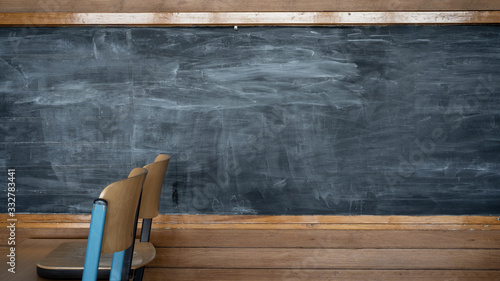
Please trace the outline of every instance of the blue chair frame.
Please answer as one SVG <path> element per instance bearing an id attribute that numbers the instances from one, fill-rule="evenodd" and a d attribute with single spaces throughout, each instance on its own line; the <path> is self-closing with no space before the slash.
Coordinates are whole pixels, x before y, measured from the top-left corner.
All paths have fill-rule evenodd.
<path id="1" fill-rule="evenodd" d="M 105 234 L 105 230 L 108 207 L 108 201 L 102 198 L 94 200 L 93 205 L 85 258 L 82 281 L 93 281 L 97 280 L 99 264 L 103 241 Z M 113 249 L 113 253 L 112 262 L 109 280 L 113 281 L 128 280 L 128 275 L 130 266 L 125 266 L 125 256 L 127 249 L 114 251 L 114 249 L 123 248 L 123 243 L 116 243 L 119 245 L 114 245 L 107 248 Z M 137 176 L 141 176 L 138 196 L 137 200 L 133 201 L 132 196 L 126 197 L 132 201 L 137 205 L 135 215 L 133 219 L 132 225 L 130 219 L 125 224 L 128 230 L 132 231 L 130 236 L 123 240 L 129 245 L 128 249 L 131 248 L 135 239 L 135 229 L 137 221 L 138 209 L 140 202 L 140 196 L 147 170 L 143 168 L 136 168 L 130 173 L 129 178 Z M 119 202 L 115 201 L 114 204 L 126 203 L 128 202 Z"/>

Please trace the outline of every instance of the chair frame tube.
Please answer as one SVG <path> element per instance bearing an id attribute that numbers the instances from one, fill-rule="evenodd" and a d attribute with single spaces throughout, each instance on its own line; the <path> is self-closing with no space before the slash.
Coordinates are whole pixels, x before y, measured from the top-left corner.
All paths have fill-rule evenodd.
<path id="1" fill-rule="evenodd" d="M 85 259 L 82 281 L 93 281 L 97 279 L 98 270 L 102 244 L 104 228 L 108 202 L 103 199 L 96 199 L 93 203 L 93 207 L 91 219 Z"/>
<path id="2" fill-rule="evenodd" d="M 152 219 L 143 219 L 140 241 L 143 242 L 149 242 L 151 229 L 152 227 Z"/>
<path id="3" fill-rule="evenodd" d="M 141 232 L 140 241 L 141 242 L 149 242 L 152 225 L 152 219 L 150 218 L 148 219 L 143 219 Z M 144 267 L 141 267 L 135 270 L 134 281 L 140 281 L 143 279 L 144 271 Z"/>

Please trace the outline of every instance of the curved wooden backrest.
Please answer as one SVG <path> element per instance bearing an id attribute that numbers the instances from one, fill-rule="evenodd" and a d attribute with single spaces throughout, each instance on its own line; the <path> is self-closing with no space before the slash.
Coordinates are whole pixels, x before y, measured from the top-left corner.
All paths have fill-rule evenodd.
<path id="1" fill-rule="evenodd" d="M 159 208 L 161 193 L 166 171 L 170 160 L 170 156 L 165 154 L 159 154 L 156 158 L 154 163 L 149 164 L 144 167 L 148 170 L 148 174 L 144 183 L 139 214 L 139 218 L 146 219 L 150 219 L 156 217 L 159 213 Z"/>
<path id="2" fill-rule="evenodd" d="M 126 249 L 132 244 L 134 233 L 134 226 L 137 208 L 139 201 L 143 184 L 148 172 L 145 168 L 135 168 L 130 173 L 128 178 L 113 183 L 107 186 L 101 193 L 99 197 L 107 201 L 108 205 L 106 215 L 101 252 L 106 253 L 122 251 Z"/>

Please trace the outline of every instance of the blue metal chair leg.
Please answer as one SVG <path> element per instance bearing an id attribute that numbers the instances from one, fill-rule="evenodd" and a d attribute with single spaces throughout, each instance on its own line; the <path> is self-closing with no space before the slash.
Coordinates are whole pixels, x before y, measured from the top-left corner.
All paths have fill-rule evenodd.
<path id="1" fill-rule="evenodd" d="M 95 281 L 97 277 L 103 234 L 107 208 L 107 202 L 101 198 L 94 200 L 92 213 L 86 252 L 82 281 Z"/>

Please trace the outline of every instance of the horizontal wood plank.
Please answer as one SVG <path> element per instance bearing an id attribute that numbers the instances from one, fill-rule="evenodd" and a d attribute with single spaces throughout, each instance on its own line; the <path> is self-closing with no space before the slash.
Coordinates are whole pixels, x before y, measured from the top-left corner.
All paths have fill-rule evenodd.
<path id="1" fill-rule="evenodd" d="M 230 229 L 251 230 L 409 230 L 452 230 L 456 231 L 479 230 L 500 231 L 500 222 L 497 217 L 491 216 L 227 216 L 205 215 L 161 215 L 153 220 L 153 234 L 158 230 L 181 229 L 204 230 L 226 230 Z M 18 214 L 16 224 L 17 239 L 21 241 L 26 238 L 83 238 L 87 236 L 90 219 L 90 215 L 42 214 Z M 7 214 L 0 214 L 0 235 L 5 236 L 9 235 L 7 227 L 9 223 Z M 5 245 L 7 241 L 0 241 L 0 245 Z"/>
<path id="2" fill-rule="evenodd" d="M 0 219 L 3 223 L 9 219 L 16 219 L 17 223 L 35 222 L 40 223 L 46 222 L 57 223 L 90 223 L 91 214 L 16 214 L 14 218 L 10 217 L 9 214 L 4 213 L 0 215 Z"/>
<path id="3" fill-rule="evenodd" d="M 336 230 L 268 230 L 259 229 L 255 230 L 237 229 L 153 229 L 151 236 L 151 240 L 155 246 L 160 247 L 263 247 L 278 248 L 282 247 L 289 248 L 376 248 L 435 249 L 500 249 L 500 231 L 440 230 Z M 38 228 L 34 229 L 21 228 L 16 231 L 16 242 L 20 243 L 28 238 L 55 239 L 86 239 L 88 235 L 88 229 L 80 228 Z M 0 236 L 7 237 L 8 229 L 0 229 Z M 6 246 L 8 241 L 2 239 L 0 246 Z"/>
<path id="4" fill-rule="evenodd" d="M 15 233 L 16 243 L 18 244 L 22 242 L 27 239 L 33 238 L 46 239 L 87 239 L 89 231 L 88 228 L 17 228 Z M 10 234 L 8 228 L 2 228 L 0 231 L 0 237 L 8 237 Z M 0 240 L 0 246 L 7 246 L 8 240 L 7 239 Z"/>
<path id="5" fill-rule="evenodd" d="M 496 216 L 362 216 L 276 216 L 253 215 L 159 215 L 152 221 L 156 224 L 238 224 L 242 223 L 247 224 L 412 224 L 423 224 L 476 225 L 480 224 L 493 225 L 500 225 L 500 217 Z M 17 224 L 31 223 L 90 223 L 90 214 L 16 214 Z M 0 215 L 0 222 L 5 223 L 10 217 L 4 213 Z"/>
<path id="6" fill-rule="evenodd" d="M 457 11 L 470 10 L 500 10 L 500 2 L 493 0 L 443 0 L 439 1 L 425 0 L 357 0 L 345 1 L 337 0 L 281 1 L 253 0 L 246 1 L 230 0 L 189 0 L 177 1 L 145 0 L 141 1 L 131 0 L 114 1 L 110 0 L 71 1 L 63 0 L 3 0 L 0 11 L 5 12 L 109 12 L 135 13 L 140 12 L 282 12 L 313 11 L 317 12 L 328 11 L 448 11 L 453 10 Z"/>
<path id="7" fill-rule="evenodd" d="M 246 247 L 250 248 L 257 247 L 282 248 L 329 248 L 344 249 L 349 248 L 353 249 L 370 248 L 405 249 L 500 249 L 500 231 L 428 231 L 370 230 L 337 230 L 333 231 L 327 230 L 209 230 L 175 229 L 166 230 L 160 229 L 152 232 L 151 241 L 157 247 Z"/>
<path id="8" fill-rule="evenodd" d="M 284 216 L 269 216 L 247 215 L 161 215 L 153 220 L 158 223 L 196 223 L 205 224 L 224 223 L 228 224 L 239 223 L 243 223 L 247 224 L 254 223 L 263 223 L 267 224 L 271 223 L 282 224 L 296 224 L 300 223 L 305 224 L 479 224 L 500 225 L 500 218 L 496 216 Z"/>
<path id="9" fill-rule="evenodd" d="M 214 26 L 275 25 L 298 26 L 323 25 L 380 25 L 413 24 L 421 25 L 430 24 L 438 24 L 442 25 L 451 24 L 495 24 L 500 23 L 500 11 L 446 11 L 444 12 L 190 12 L 138 13 L 70 13 L 64 12 L 56 13 L 52 12 L 46 13 L 0 13 L 0 26 L 66 26 L 99 25 L 160 26 Z"/>
<path id="10" fill-rule="evenodd" d="M 495 270 L 500 268 L 500 250 L 477 250 L 463 249 L 459 250 L 441 249 L 324 249 L 244 248 L 157 248 L 157 258 L 151 263 L 149 267 L 196 268 L 217 268 L 294 269 L 375 269 L 381 270 L 390 269 L 420 269 L 435 270 L 442 269 L 471 270 Z"/>
<path id="11" fill-rule="evenodd" d="M 224 224 L 159 224 L 153 223 L 153 229 L 249 229 L 247 230 L 255 229 L 300 229 L 304 230 L 308 229 L 321 230 L 500 230 L 500 225 L 465 224 L 463 225 L 443 224 L 278 224 L 274 223 L 270 224 L 248 224 L 244 223 Z M 88 229 L 90 224 L 64 223 L 25 223 L 18 225 L 18 229 L 22 228 L 31 229 L 57 228 L 62 229 L 77 228 Z"/>
<path id="12" fill-rule="evenodd" d="M 146 269 L 146 280 L 164 280 L 166 275 L 173 280 L 371 280 L 446 280 L 497 280 L 500 276 L 500 250 L 484 249 L 328 249 L 320 243 L 318 248 L 266 248 L 266 241 L 258 248 L 244 248 L 240 247 L 224 248 L 211 247 L 206 248 L 173 247 L 169 248 L 157 247 L 157 257 L 151 266 Z M 16 246 L 17 268 L 21 274 L 6 276 L 6 263 L 1 266 L 0 278 L 16 277 L 8 280 L 45 280 L 36 276 L 33 264 L 63 241 L 71 241 L 71 239 L 45 239 L 41 241 L 28 240 Z M 241 232 L 234 230 L 228 230 L 236 233 L 233 237 L 239 237 L 240 241 L 245 241 L 247 237 Z M 1 247 L 0 254 L 5 255 L 9 248 Z M 271 233 L 261 240 L 265 238 L 275 236 Z M 174 230 L 188 232 L 193 230 Z M 480 233 L 483 231 L 473 231 L 472 233 Z M 187 235 L 186 239 L 195 237 Z M 428 231 L 437 235 L 436 231 Z M 209 230 L 199 230 L 200 233 Z M 413 239 L 410 234 L 408 240 Z M 311 238 L 306 235 L 304 239 Z"/>
<path id="13" fill-rule="evenodd" d="M 384 270 L 320 269 L 316 268 L 310 269 L 310 267 L 315 266 L 314 258 L 310 260 L 306 257 L 301 257 L 302 261 L 297 267 L 288 269 L 260 269 L 238 268 L 215 268 L 211 269 L 187 268 L 147 268 L 145 272 L 145 280 L 153 281 L 158 280 L 165 280 L 165 275 L 171 280 L 181 281 L 196 280 L 216 280 L 220 281 L 237 280 L 241 281 L 250 280 L 346 280 L 432 280 L 452 280 L 457 281 L 472 280 L 500 280 L 500 270 L 494 270 Z M 34 264 L 62 241 L 53 239 L 49 240 L 45 239 L 37 248 L 38 241 L 30 241 L 17 247 L 17 274 L 11 274 L 6 271 L 7 264 L 0 265 L 0 280 L 24 281 L 31 280 L 43 281 L 47 280 L 37 276 Z M 3 257 L 7 252 L 7 247 L 0 247 L 0 253 Z M 318 253 L 315 258 L 321 258 Z M 255 255 L 253 259 L 259 259 Z"/>
<path id="14" fill-rule="evenodd" d="M 167 275 L 170 280 L 181 281 L 196 281 L 200 280 L 209 281 L 272 281 L 281 280 L 302 281 L 306 280 L 311 281 L 332 281 L 336 280 L 353 281 L 396 281 L 409 280 L 442 281 L 446 280 L 461 281 L 500 281 L 500 271 L 495 270 L 491 271 L 438 270 L 329 270 L 269 269 L 182 269 L 160 268 L 147 268 L 145 271 L 144 280 L 153 281 L 163 281 Z"/>

